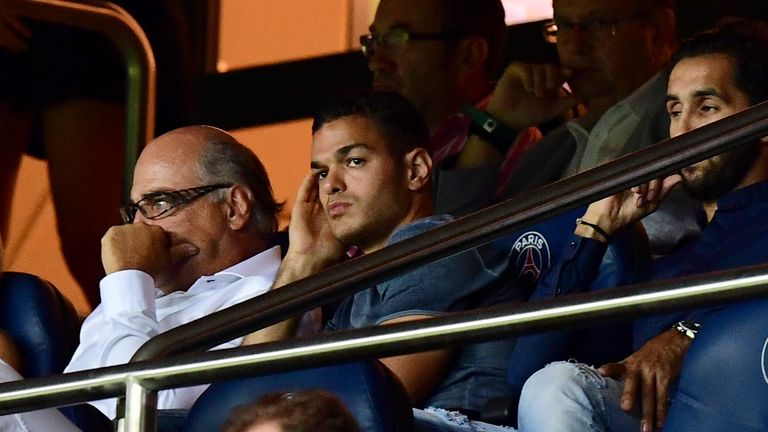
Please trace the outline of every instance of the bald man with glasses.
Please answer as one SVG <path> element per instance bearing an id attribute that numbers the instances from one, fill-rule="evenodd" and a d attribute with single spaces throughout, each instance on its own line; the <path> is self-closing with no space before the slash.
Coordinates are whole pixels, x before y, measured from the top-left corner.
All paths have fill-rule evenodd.
<path id="1" fill-rule="evenodd" d="M 145 147 L 136 165 L 131 195 L 134 201 L 121 209 L 124 225 L 111 227 L 102 240 L 102 260 L 106 275 L 100 282 L 101 303 L 85 321 L 81 331 L 80 344 L 65 372 L 69 372 L 127 363 L 138 348 L 151 338 L 170 329 L 267 292 L 272 284 L 280 264 L 280 247 L 268 248 L 266 239 L 277 227 L 277 215 L 282 207 L 274 199 L 266 171 L 256 156 L 224 131 L 208 126 L 192 126 L 172 131 L 155 139 Z M 159 392 L 158 404 L 160 408 L 189 408 L 206 386 L 198 386 Z M 91 402 L 110 419 L 115 417 L 115 399 Z M 242 337 L 217 347 L 226 348 L 240 346 Z"/>

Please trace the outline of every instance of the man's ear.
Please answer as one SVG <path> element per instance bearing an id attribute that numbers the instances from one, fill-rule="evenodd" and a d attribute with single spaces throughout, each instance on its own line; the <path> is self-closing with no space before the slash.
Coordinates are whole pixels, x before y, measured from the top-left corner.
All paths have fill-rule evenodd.
<path id="1" fill-rule="evenodd" d="M 459 41 L 456 52 L 458 56 L 459 66 L 459 80 L 465 80 L 469 78 L 473 78 L 479 69 L 484 69 L 488 58 L 489 50 L 487 42 L 485 39 L 479 36 L 471 36 Z"/>
<path id="2" fill-rule="evenodd" d="M 225 201 L 224 200 L 227 220 L 231 229 L 237 231 L 246 228 L 251 218 L 253 207 L 254 198 L 252 192 L 246 187 L 239 185 L 235 185 L 230 190 Z"/>
<path id="3" fill-rule="evenodd" d="M 419 191 L 428 185 L 431 179 L 432 167 L 432 160 L 425 148 L 417 148 L 412 150 L 405 155 L 405 160 L 408 185 L 409 189 L 413 191 Z"/>

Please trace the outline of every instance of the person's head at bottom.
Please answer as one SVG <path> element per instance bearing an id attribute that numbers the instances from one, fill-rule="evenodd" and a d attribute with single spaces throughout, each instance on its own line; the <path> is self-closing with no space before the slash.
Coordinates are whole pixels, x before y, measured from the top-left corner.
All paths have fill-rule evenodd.
<path id="1" fill-rule="evenodd" d="M 327 392 L 319 390 L 307 390 L 298 392 L 278 393 L 271 393 L 264 396 L 255 403 L 240 406 L 232 410 L 228 419 L 222 428 L 221 432 L 359 432 L 360 429 L 352 415 L 338 398 Z"/>

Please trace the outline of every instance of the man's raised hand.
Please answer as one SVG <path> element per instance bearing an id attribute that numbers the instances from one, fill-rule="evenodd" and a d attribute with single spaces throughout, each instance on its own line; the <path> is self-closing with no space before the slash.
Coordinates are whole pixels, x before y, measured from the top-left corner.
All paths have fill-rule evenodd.
<path id="1" fill-rule="evenodd" d="M 163 269 L 167 269 L 181 261 L 197 254 L 198 250 L 194 245 L 187 243 L 172 244 L 168 235 L 163 229 L 157 226 L 140 223 L 112 226 L 102 238 L 102 262 L 106 275 L 119 271 L 129 269 L 141 270 L 155 278 Z"/>
<path id="2" fill-rule="evenodd" d="M 331 228 L 319 197 L 318 186 L 316 176 L 310 172 L 305 177 L 300 187 L 292 210 L 289 231 L 289 253 L 292 258 L 301 258 L 303 262 L 308 259 L 319 268 L 313 270 L 318 270 L 335 263 L 344 255 L 345 248 L 334 235 Z"/>
<path id="3" fill-rule="evenodd" d="M 535 64 L 513 63 L 507 67 L 495 88 L 487 107 L 488 112 L 511 128 L 520 129 L 546 122 L 564 114 L 567 110 L 576 106 L 579 102 L 577 97 L 564 91 L 563 85 L 572 73 L 570 69 L 550 64 Z"/>
<path id="4" fill-rule="evenodd" d="M 610 236 L 614 234 L 621 229 L 634 223 L 656 210 L 660 204 L 666 197 L 674 186 L 681 181 L 680 175 L 675 174 L 662 179 L 657 179 L 618 193 L 595 202 L 589 206 L 582 219 L 599 226 Z"/>

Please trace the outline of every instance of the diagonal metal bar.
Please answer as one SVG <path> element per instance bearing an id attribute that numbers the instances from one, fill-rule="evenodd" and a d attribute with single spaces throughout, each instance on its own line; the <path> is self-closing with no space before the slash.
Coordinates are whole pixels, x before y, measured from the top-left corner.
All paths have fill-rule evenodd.
<path id="1" fill-rule="evenodd" d="M 264 295 L 171 330 L 152 339 L 139 349 L 133 359 L 138 361 L 164 357 L 176 353 L 206 349 L 283 320 L 327 302 L 343 298 L 368 286 L 388 280 L 404 272 L 492 240 L 581 205 L 671 172 L 768 134 L 768 103 L 764 103 L 676 138 L 667 140 L 588 171 L 480 211 L 410 239 L 329 269 L 312 277 L 301 280 Z"/>

